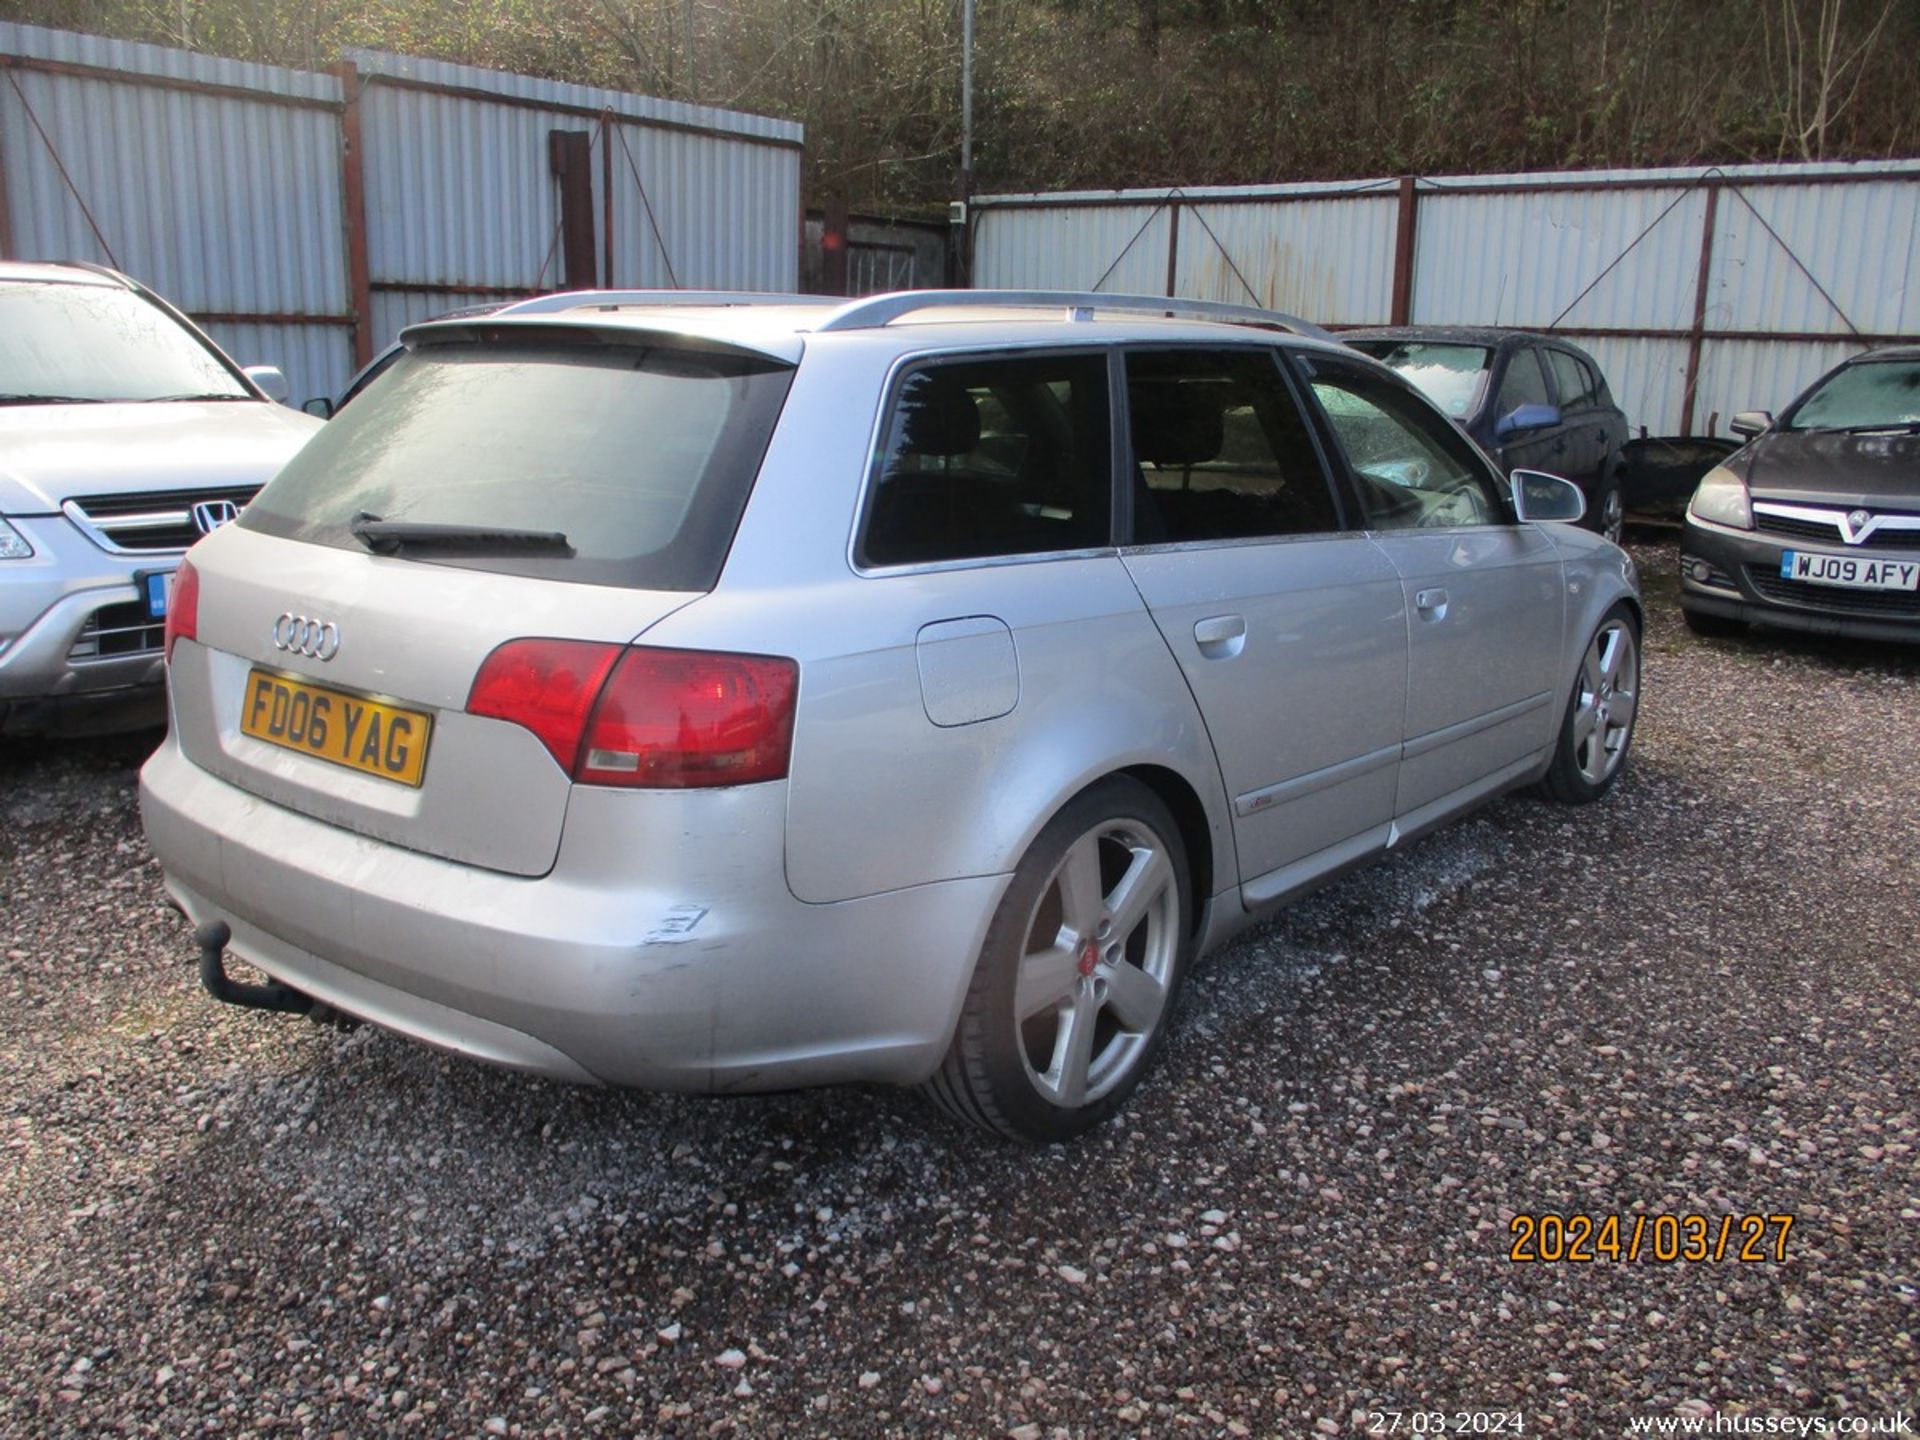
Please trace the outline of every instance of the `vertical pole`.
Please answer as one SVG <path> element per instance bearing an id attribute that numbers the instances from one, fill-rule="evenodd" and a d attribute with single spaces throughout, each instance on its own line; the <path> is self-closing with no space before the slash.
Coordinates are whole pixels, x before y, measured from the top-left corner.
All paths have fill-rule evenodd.
<path id="1" fill-rule="evenodd" d="M 1391 325 L 1406 325 L 1410 322 L 1416 230 L 1417 202 L 1416 178 L 1411 175 L 1403 175 L 1399 181 L 1397 223 L 1391 297 Z"/>
<path id="2" fill-rule="evenodd" d="M 1169 297 L 1174 297 L 1177 293 L 1178 236 L 1181 203 L 1176 199 L 1169 199 L 1168 207 L 1169 231 L 1165 293 Z"/>
<path id="3" fill-rule="evenodd" d="M 972 185 L 973 95 L 973 52 L 975 0 L 962 0 L 963 11 L 962 64 L 962 135 L 959 185 L 961 202 L 970 202 Z"/>
<path id="4" fill-rule="evenodd" d="M 1716 182 L 1708 182 L 1692 326 L 1685 372 L 1680 432 L 1684 436 L 1691 436 L 1697 394 L 1704 339 L 1705 322 L 1720 185 Z"/>
<path id="5" fill-rule="evenodd" d="M 341 119 L 342 145 L 341 151 L 343 208 L 346 231 L 350 307 L 353 318 L 351 334 L 356 369 L 373 359 L 372 306 L 362 142 L 361 87 L 357 66 L 351 61 L 341 61 L 330 68 L 342 87 L 344 106 Z"/>
<path id="6" fill-rule="evenodd" d="M 7 194 L 4 146 L 4 134 L 0 132 L 0 259 L 13 258 L 14 254 L 11 219 Z"/>
<path id="7" fill-rule="evenodd" d="M 613 139 L 611 111 L 603 109 L 600 121 L 600 142 L 602 155 L 603 247 L 603 266 L 602 283 L 604 288 L 614 289 L 614 245 L 615 241 L 612 148 Z"/>

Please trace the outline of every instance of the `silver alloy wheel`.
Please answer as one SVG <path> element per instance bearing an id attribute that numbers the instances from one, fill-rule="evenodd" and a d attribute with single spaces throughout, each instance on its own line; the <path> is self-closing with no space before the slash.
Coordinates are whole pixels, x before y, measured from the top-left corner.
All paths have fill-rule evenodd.
<path id="1" fill-rule="evenodd" d="M 1029 924 L 1016 979 L 1014 1013 L 1016 1036 L 1029 1079 L 1046 1099 L 1065 1108 L 1078 1108 L 1101 1098 L 1122 1082 L 1144 1058 L 1165 1006 L 1179 949 L 1180 901 L 1176 872 L 1163 839 L 1139 821 L 1113 818 L 1090 829 L 1071 845 L 1042 890 Z"/>
<path id="2" fill-rule="evenodd" d="M 1599 529 L 1602 537 L 1615 544 L 1621 543 L 1624 532 L 1624 501 L 1619 485 L 1615 484 L 1604 496 L 1602 504 Z"/>
<path id="3" fill-rule="evenodd" d="M 1583 657 L 1572 717 L 1573 762 L 1588 784 L 1598 785 L 1606 781 L 1621 764 L 1630 740 L 1638 702 L 1639 666 L 1636 640 L 1627 621 L 1614 617 L 1600 626 Z"/>

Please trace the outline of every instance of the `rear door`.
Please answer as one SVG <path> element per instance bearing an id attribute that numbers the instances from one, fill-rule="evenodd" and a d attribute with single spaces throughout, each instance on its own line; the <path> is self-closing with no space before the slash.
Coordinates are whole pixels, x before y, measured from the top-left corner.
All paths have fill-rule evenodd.
<path id="1" fill-rule="evenodd" d="M 1383 370 L 1317 352 L 1301 358 L 1316 404 L 1343 457 L 1375 540 L 1395 565 L 1405 603 L 1408 661 L 1403 750 L 1394 809 L 1396 827 L 1410 832 L 1514 778 L 1538 761 L 1559 717 L 1557 689 L 1564 626 L 1561 563 L 1551 540 L 1535 526 L 1514 524 L 1496 475 L 1476 449 L 1410 387 Z"/>
<path id="2" fill-rule="evenodd" d="M 1243 889 L 1251 904 L 1277 897 L 1314 873 L 1383 845 L 1391 819 L 1405 700 L 1406 623 L 1399 577 L 1387 557 L 1342 509 L 1293 389 L 1269 347 L 1135 349 L 1123 355 L 1130 443 L 1130 530 L 1122 558 L 1198 701 L 1218 758 L 1232 810 Z"/>

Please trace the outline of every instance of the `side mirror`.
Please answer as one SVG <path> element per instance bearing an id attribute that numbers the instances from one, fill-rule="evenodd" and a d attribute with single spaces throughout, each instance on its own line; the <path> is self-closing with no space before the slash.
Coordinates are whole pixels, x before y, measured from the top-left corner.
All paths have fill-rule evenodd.
<path id="1" fill-rule="evenodd" d="M 1750 438 L 1760 434 L 1771 428 L 1773 421 L 1772 412 L 1762 411 L 1737 412 L 1728 421 L 1729 429 L 1736 435 Z"/>
<path id="2" fill-rule="evenodd" d="M 1585 496 L 1575 484 L 1568 480 L 1545 472 L 1517 469 L 1509 476 L 1516 516 L 1522 522 L 1550 521 L 1571 523 L 1579 521 L 1586 512 Z"/>
<path id="3" fill-rule="evenodd" d="M 290 397 L 290 387 L 283 372 L 277 366 L 258 365 L 244 367 L 244 373 L 272 402 L 285 404 Z"/>
<path id="4" fill-rule="evenodd" d="M 334 403 L 329 397 L 322 396 L 312 398 L 302 404 L 301 410 L 308 414 L 324 420 L 331 418 L 335 412 Z"/>
<path id="5" fill-rule="evenodd" d="M 1498 421 L 1495 428 L 1496 438 L 1504 438 L 1520 432 L 1554 427 L 1561 423 L 1562 417 L 1559 407 L 1550 404 L 1531 403 L 1520 406 Z"/>

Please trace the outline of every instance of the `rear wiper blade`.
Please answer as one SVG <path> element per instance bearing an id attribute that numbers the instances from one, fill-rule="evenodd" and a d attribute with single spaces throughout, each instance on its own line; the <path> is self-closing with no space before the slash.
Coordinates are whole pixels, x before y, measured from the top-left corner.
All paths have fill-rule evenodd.
<path id="1" fill-rule="evenodd" d="M 373 553 L 392 555 L 404 550 L 433 550 L 464 553 L 525 553 L 570 557 L 575 553 L 565 533 L 492 526 L 390 521 L 362 512 L 349 521 L 349 532 Z"/>

